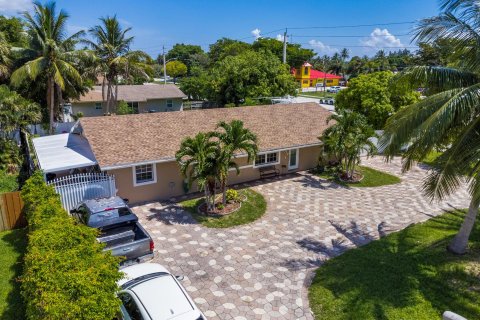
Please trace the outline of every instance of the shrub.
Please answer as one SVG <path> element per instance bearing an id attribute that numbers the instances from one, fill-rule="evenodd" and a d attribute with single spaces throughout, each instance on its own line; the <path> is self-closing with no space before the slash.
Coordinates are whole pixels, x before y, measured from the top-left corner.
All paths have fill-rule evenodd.
<path id="1" fill-rule="evenodd" d="M 226 197 L 228 202 L 234 202 L 238 201 L 239 198 L 238 191 L 233 189 L 229 189 L 228 191 L 227 189 Z"/>
<path id="2" fill-rule="evenodd" d="M 118 102 L 117 110 L 116 114 L 119 115 L 123 115 L 132 114 L 134 113 L 133 110 L 125 101 L 122 100 Z"/>
<path id="3" fill-rule="evenodd" d="M 24 272 L 21 278 L 21 287 L 22 295 L 26 303 L 27 319 L 114 319 L 119 309 L 119 301 L 114 294 L 119 290 L 116 283 L 122 276 L 118 269 L 119 260 L 108 252 L 102 252 L 103 246 L 96 241 L 97 230 L 76 223 L 62 207 L 59 197 L 51 186 L 46 185 L 40 172 L 36 172 L 26 183 L 22 190 L 22 198 L 25 204 L 24 208 L 29 225 L 29 241 L 24 260 Z"/>

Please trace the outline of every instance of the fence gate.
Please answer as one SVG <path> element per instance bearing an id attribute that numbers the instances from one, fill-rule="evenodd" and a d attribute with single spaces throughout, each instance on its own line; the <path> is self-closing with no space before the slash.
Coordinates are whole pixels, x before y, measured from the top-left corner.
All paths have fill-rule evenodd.
<path id="1" fill-rule="evenodd" d="M 100 198 L 104 198 L 116 196 L 116 190 L 115 179 L 113 175 L 109 175 L 102 173 L 88 173 L 84 174 L 79 174 L 71 175 L 55 179 L 47 183 L 53 185 L 56 191 L 60 196 L 63 207 L 68 211 L 73 208 L 81 202 L 85 200 Z"/>
<path id="2" fill-rule="evenodd" d="M 19 191 L 15 191 L 17 192 L 12 192 L 0 194 L 0 231 L 9 230 L 23 227 L 27 225 L 26 220 L 22 212 L 23 204 Z"/>

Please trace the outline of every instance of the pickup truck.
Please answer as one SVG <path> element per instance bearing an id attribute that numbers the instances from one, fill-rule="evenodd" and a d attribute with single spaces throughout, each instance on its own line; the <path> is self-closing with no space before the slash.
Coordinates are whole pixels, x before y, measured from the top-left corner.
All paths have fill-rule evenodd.
<path id="1" fill-rule="evenodd" d="M 121 256 L 126 258 L 121 265 L 125 265 L 137 262 L 141 262 L 153 258 L 154 242 L 150 236 L 138 221 L 138 217 L 133 213 L 124 200 L 119 197 L 113 197 L 91 200 L 87 200 L 81 203 L 74 209 L 69 212 L 80 222 L 88 226 L 99 230 L 98 242 L 105 244 L 105 250 L 110 250 L 114 256 Z"/>

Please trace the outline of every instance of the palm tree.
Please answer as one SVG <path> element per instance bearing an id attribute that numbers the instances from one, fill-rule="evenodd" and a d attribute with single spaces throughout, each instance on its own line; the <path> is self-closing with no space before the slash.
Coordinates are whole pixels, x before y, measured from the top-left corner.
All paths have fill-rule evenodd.
<path id="1" fill-rule="evenodd" d="M 438 159 L 423 184 L 424 193 L 432 199 L 442 199 L 451 194 L 461 186 L 463 181 L 467 182 L 471 198 L 468 212 L 458 233 L 449 244 L 448 248 L 451 252 L 462 254 L 467 250 L 469 236 L 476 220 L 480 201 L 480 82 L 480 61 L 478 57 L 480 53 L 478 42 L 480 38 L 480 28 L 478 24 L 480 9 L 476 1 L 454 0 L 443 0 L 441 7 L 442 11 L 439 16 L 423 20 L 417 25 L 415 39 L 422 42 L 431 43 L 438 39 L 452 39 L 452 52 L 461 56 L 466 69 L 462 70 L 442 67 L 414 67 L 406 69 L 400 77 L 398 81 L 416 85 L 420 84 L 428 88 L 430 96 L 417 103 L 400 110 L 387 121 L 385 133 L 380 142 L 389 158 L 404 146 L 409 145 L 403 156 L 403 170 L 409 170 L 414 162 L 423 160 L 435 147 L 443 146 L 446 150 Z"/>
<path id="2" fill-rule="evenodd" d="M 31 38 L 30 44 L 28 49 L 22 52 L 28 56 L 28 62 L 13 72 L 11 79 L 11 84 L 16 87 L 27 81 L 35 81 L 40 76 L 47 78 L 47 95 L 46 99 L 48 107 L 49 117 L 49 130 L 51 134 L 54 132 L 55 108 L 55 91 L 64 91 L 67 85 L 76 85 L 81 86 L 82 82 L 82 78 L 76 69 L 69 61 L 76 55 L 72 45 L 83 33 L 82 31 L 76 33 L 70 37 L 66 37 L 66 22 L 69 17 L 62 9 L 57 15 L 55 2 L 49 2 L 44 5 L 38 2 L 34 2 L 34 11 L 33 15 L 27 12 L 23 13 L 27 28 Z"/>
<path id="3" fill-rule="evenodd" d="M 254 160 L 258 151 L 257 136 L 247 128 L 245 128 L 243 122 L 239 120 L 234 120 L 229 123 L 222 121 L 217 124 L 217 129 L 224 129 L 220 132 L 217 131 L 211 134 L 219 139 L 221 146 L 221 155 L 219 163 L 221 164 L 220 168 L 219 177 L 221 188 L 223 195 L 222 201 L 223 205 L 226 205 L 226 195 L 228 180 L 229 169 L 234 168 L 238 176 L 239 172 L 240 172 L 237 164 L 234 160 L 236 154 L 241 153 L 247 153 L 247 162 Z"/>
<path id="4" fill-rule="evenodd" d="M 197 182 L 199 189 L 205 191 L 205 199 L 207 206 L 207 212 L 212 210 L 214 208 L 216 179 L 219 170 L 217 161 L 219 154 L 219 147 L 218 142 L 212 140 L 212 135 L 209 133 L 198 133 L 194 138 L 188 137 L 183 140 L 179 149 L 176 154 L 176 160 L 180 167 L 180 171 L 187 179 L 189 189 L 195 181 Z"/>
<path id="5" fill-rule="evenodd" d="M 347 68 L 347 59 L 349 58 L 350 54 L 348 49 L 347 48 L 343 48 L 340 52 L 341 66 L 341 71 L 342 77 L 345 81 L 346 79 L 346 77 L 345 72 Z"/>
<path id="6" fill-rule="evenodd" d="M 89 33 L 94 40 L 84 40 L 84 42 L 92 48 L 99 58 L 101 63 L 99 69 L 104 77 L 102 85 L 102 96 L 104 101 L 106 101 L 106 107 L 107 115 L 116 106 L 118 94 L 118 85 L 121 77 L 126 80 L 133 76 L 139 76 L 149 78 L 145 71 L 146 67 L 144 61 L 149 58 L 144 52 L 138 51 L 129 51 L 134 38 L 127 35 L 131 28 L 122 29 L 116 16 L 110 17 L 100 18 L 101 25 L 97 25 L 90 29 Z"/>
<path id="7" fill-rule="evenodd" d="M 327 151 L 340 160 L 343 171 L 343 179 L 348 180 L 353 180 L 356 166 L 360 164 L 360 156 L 362 152 L 366 152 L 370 156 L 376 151 L 376 147 L 369 139 L 376 135 L 372 127 L 368 125 L 366 117 L 358 113 L 343 109 L 336 114 L 332 114 L 327 120 L 327 124 L 334 120 L 336 123 L 325 130 L 321 139 L 327 149 Z"/>
<path id="8" fill-rule="evenodd" d="M 7 42 L 3 33 L 1 31 L 0 34 L 0 80 L 4 80 L 7 79 L 10 74 L 11 61 L 10 56 L 10 46 Z"/>

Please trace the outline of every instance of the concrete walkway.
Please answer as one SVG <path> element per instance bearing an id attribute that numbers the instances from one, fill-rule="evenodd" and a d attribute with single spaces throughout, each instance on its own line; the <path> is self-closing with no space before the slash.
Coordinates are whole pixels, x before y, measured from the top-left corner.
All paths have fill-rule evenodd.
<path id="1" fill-rule="evenodd" d="M 403 180 L 400 184 L 375 188 L 345 188 L 305 173 L 295 174 L 288 178 L 262 182 L 252 187 L 265 196 L 268 206 L 265 216 L 252 224 L 229 229 L 209 229 L 198 224 L 178 206 L 158 203 L 151 203 L 133 208 L 155 241 L 157 253 L 154 261 L 164 265 L 174 273 L 185 275 L 184 285 L 199 306 L 210 319 L 313 319 L 308 303 L 307 290 L 315 269 L 324 261 L 339 254 L 347 249 L 361 245 L 388 233 L 405 227 L 412 223 L 423 221 L 448 209 L 468 207 L 468 196 L 464 189 L 443 203 L 431 203 L 421 195 L 420 186 L 426 171 L 419 166 L 402 176 L 398 159 L 386 165 L 382 158 L 366 159 L 363 164 L 401 176 Z"/>

